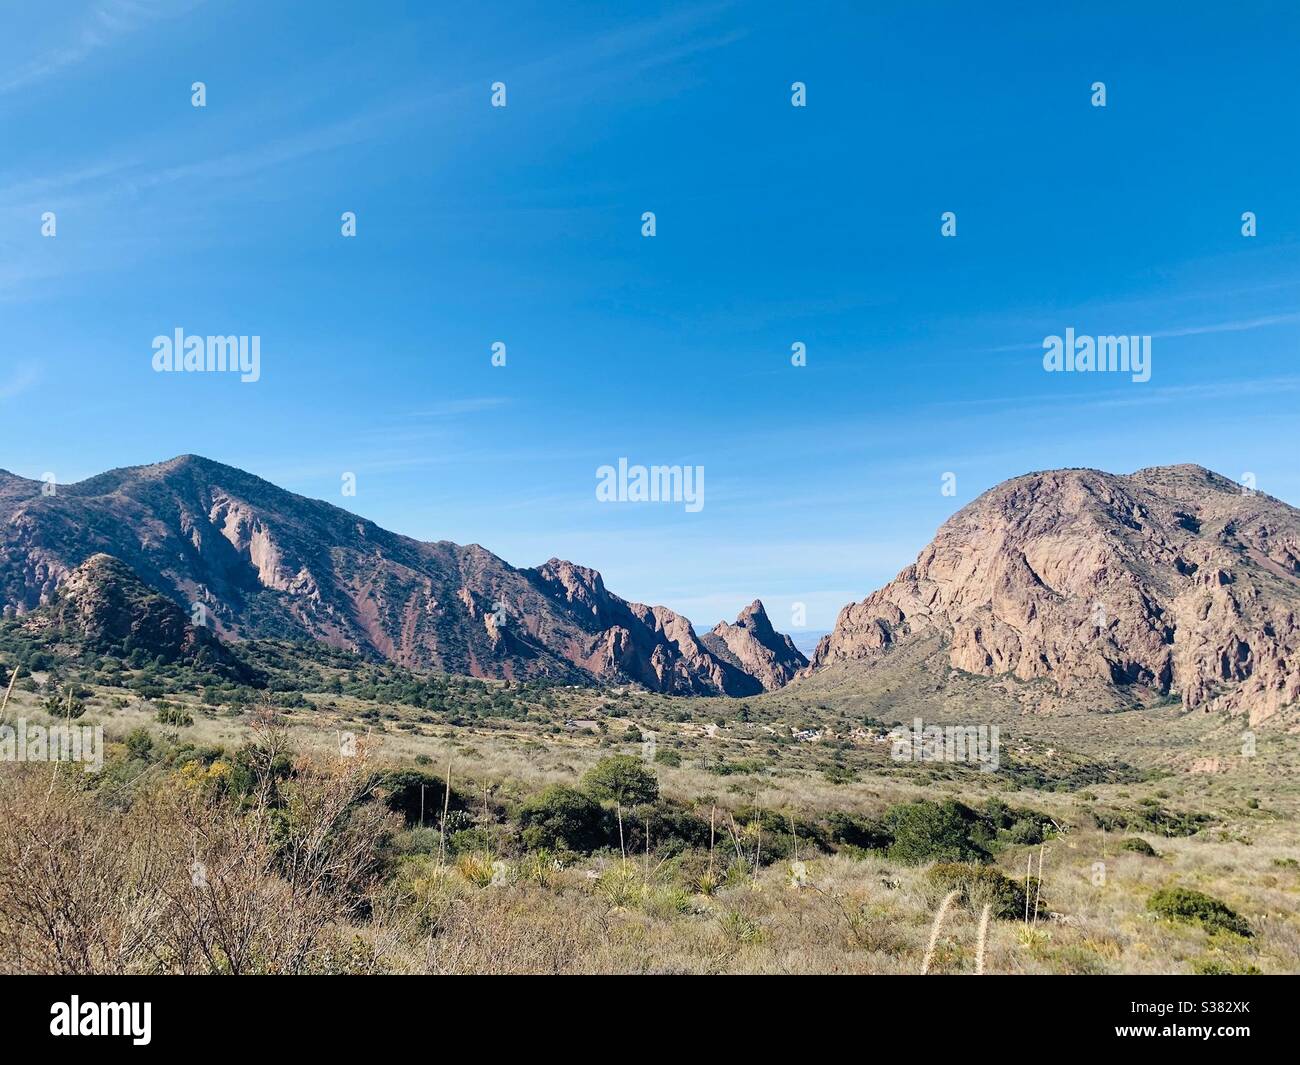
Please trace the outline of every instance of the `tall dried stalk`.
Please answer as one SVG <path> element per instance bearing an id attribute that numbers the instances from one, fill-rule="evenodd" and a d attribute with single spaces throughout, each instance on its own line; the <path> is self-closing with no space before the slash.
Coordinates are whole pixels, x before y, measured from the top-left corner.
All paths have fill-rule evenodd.
<path id="1" fill-rule="evenodd" d="M 1038 876 L 1037 882 L 1035 888 L 1035 895 L 1033 921 L 1033 926 L 1036 927 L 1040 900 L 1041 898 L 1041 887 L 1043 875 L 1043 857 L 1045 850 L 1045 845 L 1040 845 L 1040 854 Z"/>
<path id="2" fill-rule="evenodd" d="M 1025 902 L 1024 925 L 1028 928 L 1029 922 L 1029 894 L 1032 869 L 1032 851 L 1028 857 L 1024 892 L 1025 896 Z"/>
<path id="3" fill-rule="evenodd" d="M 1 704 L 0 702 L 0 725 L 5 721 L 7 706 L 15 686 L 20 670 L 20 666 L 15 665 L 6 691 Z"/>
<path id="4" fill-rule="evenodd" d="M 745 863 L 745 857 L 740 842 L 739 835 L 739 831 L 735 823 L 734 815 L 729 811 L 727 812 L 728 822 L 728 827 L 737 854 L 737 858 L 740 862 Z"/>
<path id="5" fill-rule="evenodd" d="M 952 904 L 958 896 L 959 892 L 954 889 L 945 897 L 938 910 L 931 931 L 929 940 L 921 968 L 921 975 L 927 974 L 931 964 L 943 923 Z"/>
<path id="6" fill-rule="evenodd" d="M 716 804 L 711 806 L 710 817 L 710 834 L 709 857 L 709 873 L 712 877 L 714 866 L 715 834 L 715 826 Z"/>
<path id="7" fill-rule="evenodd" d="M 975 970 L 977 975 L 983 975 L 985 971 L 984 966 L 988 926 L 991 913 L 991 904 L 986 903 L 983 908 L 977 934 Z"/>
<path id="8" fill-rule="evenodd" d="M 447 770 L 444 785 L 444 804 L 440 827 L 439 865 L 445 864 L 446 850 L 446 825 L 449 807 L 450 789 L 453 756 L 449 751 Z"/>

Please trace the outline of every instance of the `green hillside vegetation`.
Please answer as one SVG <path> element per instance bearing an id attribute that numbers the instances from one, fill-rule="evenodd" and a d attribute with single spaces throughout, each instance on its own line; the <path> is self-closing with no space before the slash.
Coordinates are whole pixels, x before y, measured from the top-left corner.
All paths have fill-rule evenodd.
<path id="1" fill-rule="evenodd" d="M 985 972 L 1275 972 L 1296 969 L 1295 736 L 1262 731 L 1255 760 L 1213 775 L 1187 773 L 1192 762 L 1212 756 L 1231 764 L 1238 727 L 1166 708 L 1158 743 L 1136 714 L 1003 719 L 1002 761 L 996 773 L 965 764 L 893 762 L 883 735 L 892 720 L 812 690 L 798 702 L 795 688 L 747 700 L 670 698 L 638 690 L 476 680 L 408 671 L 323 645 L 261 640 L 228 646 L 250 684 L 138 653 L 109 654 L 27 631 L 13 618 L 0 625 L 0 683 L 20 671 L 5 717 L 65 718 L 104 726 L 109 743 L 102 773 L 35 766 L 0 766 L 0 815 L 17 828 L 0 851 L 0 970 L 356 972 L 919 971 L 938 903 L 955 891 L 959 908 L 937 941 L 931 972 L 973 972 L 976 921 L 989 904 Z M 43 869 L 40 890 L 16 864 L 18 840 L 71 832 L 107 860 L 135 869 L 153 847 L 184 858 L 196 831 L 213 840 L 255 839 L 259 862 L 239 873 L 214 860 L 208 874 L 258 900 L 245 944 L 222 943 L 199 959 L 157 942 L 126 959 L 107 951 L 121 930 L 95 929 L 95 952 L 70 960 L 33 930 L 32 898 L 61 912 L 122 913 L 122 899 L 85 896 L 88 886 L 59 861 Z M 343 849 L 311 860 L 344 862 L 350 880 L 326 889 L 294 883 L 294 842 L 342 793 L 347 814 L 311 845 Z M 318 919 L 291 945 L 277 932 L 284 898 Z M 230 914 L 199 908 L 168 919 L 223 927 Z M 1135 832 L 1163 839 L 1158 860 L 1131 842 Z M 1227 909 L 1168 893 L 1196 891 Z M 113 896 L 112 877 L 94 880 L 95 890 Z M 157 884 L 160 900 L 177 897 L 173 886 Z"/>

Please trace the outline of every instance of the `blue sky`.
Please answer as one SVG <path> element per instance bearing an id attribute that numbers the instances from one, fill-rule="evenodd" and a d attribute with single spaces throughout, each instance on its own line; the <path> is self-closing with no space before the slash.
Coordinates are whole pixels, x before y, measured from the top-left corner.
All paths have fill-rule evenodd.
<path id="1" fill-rule="evenodd" d="M 1300 402 L 1299 15 L 1294 5 L 1080 4 L 493 4 L 99 1 L 6 6 L 0 76 L 0 467 L 65 481 L 195 451 L 353 510 L 413 537 L 480 543 L 520 566 L 558 555 L 599 568 L 616 593 L 673 607 L 705 627 L 761 596 L 781 628 L 799 601 L 815 629 L 906 566 L 949 514 L 998 481 L 1034 469 L 1084 465 L 1122 472 L 1153 464 L 1196 461 L 1300 504 L 1296 412 Z M 151 371 L 152 337 L 186 332 L 261 336 L 262 380 Z M 1153 336 L 1153 378 L 1043 372 L 1041 340 L 1064 332 Z M 595 501 L 596 468 L 626 456 L 631 463 L 703 465 L 705 508 Z M 340 236 L 341 212 L 357 212 L 358 237 Z M 957 213 L 957 237 L 940 237 L 941 212 Z M 506 82 L 508 107 L 490 107 L 492 82 Z M 807 83 L 807 107 L 790 106 L 791 82 Z M 1258 236 L 1241 236 L 1241 212 L 1257 213 Z M 1107 107 L 1090 106 L 1092 82 L 1107 83 Z M 357 473 L 357 497 L 340 495 L 342 472 Z M 191 107 L 192 82 L 206 82 L 207 107 Z M 789 365 L 793 342 L 807 344 L 808 366 Z M 490 365 L 492 342 L 507 343 L 507 366 Z M 56 212 L 57 237 L 41 237 L 43 212 Z M 657 236 L 641 236 L 642 212 L 656 212 Z M 957 474 L 955 497 L 939 491 L 946 471 Z"/>

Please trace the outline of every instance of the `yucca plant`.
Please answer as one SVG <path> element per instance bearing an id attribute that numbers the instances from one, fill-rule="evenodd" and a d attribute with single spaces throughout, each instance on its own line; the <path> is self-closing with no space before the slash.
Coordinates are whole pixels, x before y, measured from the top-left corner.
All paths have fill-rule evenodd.
<path id="1" fill-rule="evenodd" d="M 468 882 L 478 887 L 486 887 L 492 884 L 497 871 L 490 856 L 480 852 L 461 854 L 456 861 L 455 867 L 458 873 Z"/>
<path id="2" fill-rule="evenodd" d="M 738 944 L 753 945 L 763 941 L 763 930 L 761 925 L 755 920 L 735 910 L 726 910 L 719 916 L 719 924 L 727 938 Z"/>
<path id="3" fill-rule="evenodd" d="M 638 905 L 644 896 L 646 887 L 639 874 L 633 866 L 621 863 L 605 870 L 596 881 L 596 890 L 612 908 L 625 908 Z"/>
<path id="4" fill-rule="evenodd" d="M 528 853 L 518 864 L 518 875 L 524 881 L 545 888 L 554 888 L 559 880 L 559 866 L 555 859 L 547 849 Z"/>
<path id="5" fill-rule="evenodd" d="M 695 878 L 694 885 L 699 893 L 706 896 L 711 896 L 724 884 L 724 878 L 712 869 L 706 869 Z"/>

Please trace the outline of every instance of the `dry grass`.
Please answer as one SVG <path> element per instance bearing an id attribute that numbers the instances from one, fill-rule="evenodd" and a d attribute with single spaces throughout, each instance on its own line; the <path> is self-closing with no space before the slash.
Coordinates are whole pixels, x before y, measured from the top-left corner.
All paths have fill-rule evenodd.
<path id="1" fill-rule="evenodd" d="M 273 767 L 289 754 L 283 731 L 268 726 L 253 746 L 257 771 L 252 793 L 240 804 L 212 793 L 215 775 L 187 776 L 179 772 L 160 786 L 139 790 L 125 811 L 86 789 L 79 767 L 7 766 L 0 786 L 0 971 L 28 973 L 302 973 L 321 967 L 345 921 L 362 910 L 379 870 L 380 846 L 394 819 L 378 804 L 366 801 L 369 773 L 362 760 L 330 770 L 302 762 L 292 779 L 279 780 Z"/>
<path id="2" fill-rule="evenodd" d="M 997 776 L 971 773 L 948 778 L 878 766 L 861 750 L 857 780 L 832 784 L 819 773 L 813 745 L 774 744 L 758 727 L 734 721 L 712 738 L 656 715 L 677 705 L 648 697 L 633 712 L 684 756 L 681 767 L 654 766 L 664 795 L 684 802 L 717 797 L 718 865 L 712 870 L 597 856 L 563 868 L 538 853 L 507 859 L 489 851 L 408 857 L 377 875 L 388 819 L 356 792 L 360 782 L 337 759 L 338 730 L 366 731 L 371 765 L 424 763 L 440 773 L 451 759 L 468 795 L 488 786 L 496 799 L 523 797 L 551 783 L 572 784 L 620 743 L 610 737 L 554 733 L 533 722 L 455 727 L 415 720 L 414 710 L 385 707 L 398 716 L 358 728 L 354 719 L 368 705 L 335 695 L 336 710 L 297 710 L 276 742 L 295 747 L 301 772 L 287 806 L 300 833 L 287 854 L 264 804 L 230 810 L 158 768 L 118 796 L 93 795 L 62 774 L 51 790 L 49 770 L 0 766 L 0 970 L 10 972 L 392 971 L 418 973 L 1187 973 L 1209 968 L 1300 973 L 1300 873 L 1297 829 L 1296 736 L 1279 732 L 1262 738 L 1258 760 L 1232 760 L 1237 725 L 1191 716 L 1155 722 L 1135 713 L 1088 718 L 1004 719 L 1038 741 L 1170 771 L 1170 776 L 1137 784 L 1102 784 L 1070 792 L 1009 790 Z M 1027 931 L 1018 920 L 989 919 L 966 907 L 941 907 L 923 867 L 807 851 L 805 878 L 781 861 L 753 872 L 753 861 L 733 862 L 725 811 L 745 803 L 809 816 L 832 811 L 876 815 L 891 803 L 950 795 L 975 804 L 994 794 L 1047 813 L 1072 830 L 1047 845 L 1042 894 L 1045 917 Z M 196 723 L 181 730 L 164 729 L 141 700 L 109 706 L 118 691 L 101 689 L 84 721 L 102 720 L 113 740 L 140 726 L 233 750 L 253 735 L 253 719 L 188 703 Z M 1148 837 L 1159 859 L 1119 850 L 1119 835 L 1092 829 L 1088 809 L 1155 799 L 1173 809 L 1208 811 L 1215 822 L 1192 837 Z M 1151 893 L 1172 883 L 1212 893 L 1248 919 L 1256 935 L 1247 940 L 1156 919 L 1145 907 Z M 765 769 L 723 777 L 709 771 L 709 763 L 764 754 Z M 1023 881 L 1029 847 L 1010 847 L 997 860 L 1006 875 Z M 794 690 L 753 706 L 814 715 Z M 7 715 L 43 719 L 33 694 L 15 690 Z M 1228 760 L 1222 773 L 1186 773 L 1193 760 L 1213 755 Z M 195 893 L 189 869 L 200 851 L 205 857 L 209 889 Z M 689 703 L 697 720 L 724 706 L 697 700 Z"/>
<path id="3" fill-rule="evenodd" d="M 1294 972 L 1300 969 L 1300 926 L 1295 918 L 1300 875 L 1260 891 L 1251 880 L 1290 845 L 1263 846 L 1224 893 L 1227 900 L 1251 918 L 1257 937 L 1209 936 L 1199 928 L 1156 921 L 1144 908 L 1149 892 L 1166 883 L 1206 881 L 1213 852 L 1199 853 L 1196 841 L 1183 841 L 1173 868 L 1143 869 L 1139 857 L 1117 859 L 1106 885 L 1094 885 L 1090 870 L 1102 838 L 1095 834 L 1081 837 L 1049 858 L 1043 892 L 1053 917 L 1028 930 L 1017 920 L 993 920 L 941 904 L 939 920 L 924 871 L 872 858 L 826 857 L 807 862 L 809 885 L 796 888 L 786 865 L 778 864 L 710 896 L 656 882 L 616 859 L 553 872 L 544 885 L 520 876 L 491 887 L 450 868 L 425 879 L 420 906 L 394 909 L 388 931 L 407 921 L 387 965 L 404 972 L 481 973 L 944 973 L 1187 973 L 1208 961 L 1266 972 Z"/>

